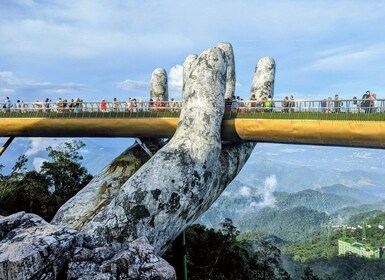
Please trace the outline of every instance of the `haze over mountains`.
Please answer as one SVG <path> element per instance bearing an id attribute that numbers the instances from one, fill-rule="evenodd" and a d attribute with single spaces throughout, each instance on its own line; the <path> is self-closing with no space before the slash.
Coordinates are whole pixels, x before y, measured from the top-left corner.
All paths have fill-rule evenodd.
<path id="1" fill-rule="evenodd" d="M 384 184 L 385 180 L 385 150 L 352 148 L 293 145 L 258 143 L 248 161 L 236 179 L 240 181 L 247 186 L 257 189 L 266 187 L 266 179 L 274 178 L 269 187 L 274 191 L 285 192 L 295 192 L 307 189 L 313 189 L 340 184 L 362 190 L 385 198 L 385 189 Z M 61 142 L 73 140 L 69 138 L 16 138 L 10 146 L 0 158 L 0 164 L 4 165 L 3 173 L 8 173 L 20 155 L 24 154 L 29 158 L 28 169 L 38 169 L 42 161 L 48 159 L 46 150 L 48 146 L 57 147 Z M 83 163 L 90 173 L 95 174 L 133 143 L 133 139 L 127 138 L 80 138 L 87 146 L 81 153 L 84 157 Z M 6 138 L 0 138 L 0 144 L 5 142 Z M 323 192 L 329 192 L 325 188 Z M 227 191 L 232 190 L 230 186 Z"/>
<path id="2" fill-rule="evenodd" d="M 385 177 L 385 168 L 384 163 L 385 151 L 374 149 L 352 148 L 294 145 L 259 143 L 237 178 L 243 183 L 257 187 L 262 186 L 266 178 L 274 175 L 276 179 L 276 189 L 280 191 L 291 192 L 312 188 L 311 189 L 338 184 L 363 189 L 381 191 Z M 39 167 L 39 162 L 47 158 L 46 147 L 50 146 L 55 147 L 62 142 L 72 140 L 69 138 L 16 138 L 0 159 L 0 163 L 5 165 L 3 172 L 8 173 L 20 154 L 26 154 L 29 159 L 29 168 Z M 84 157 L 83 164 L 94 174 L 99 171 L 115 157 L 122 152 L 133 143 L 133 139 L 125 138 L 83 138 L 81 139 L 87 146 L 82 153 Z M 5 142 L 6 138 L 0 138 L 0 144 Z"/>

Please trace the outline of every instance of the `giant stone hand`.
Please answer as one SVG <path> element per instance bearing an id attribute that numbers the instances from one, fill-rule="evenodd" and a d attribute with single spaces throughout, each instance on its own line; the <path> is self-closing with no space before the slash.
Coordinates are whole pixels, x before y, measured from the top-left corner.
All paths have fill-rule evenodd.
<path id="1" fill-rule="evenodd" d="M 235 94 L 235 72 L 233 51 L 230 44 L 222 43 L 218 47 L 209 49 L 198 56 L 188 56 L 184 65 L 183 105 L 177 130 L 166 146 L 158 145 L 159 151 L 147 161 L 148 156 L 143 156 L 144 151 L 136 150 L 139 159 L 138 170 L 122 176 L 117 173 L 112 176 L 106 172 L 95 178 L 93 182 L 61 208 L 52 223 L 67 225 L 82 231 L 95 237 L 100 244 L 110 244 L 115 247 L 125 247 L 129 242 L 141 237 L 146 237 L 157 253 L 162 254 L 173 239 L 185 228 L 192 223 L 211 206 L 230 182 L 235 178 L 247 160 L 255 146 L 253 142 L 221 142 L 221 125 L 224 112 L 224 99 Z M 273 94 L 275 63 L 271 58 L 264 58 L 259 61 L 255 71 L 251 93 L 260 98 Z M 116 179 L 108 181 L 112 187 L 107 199 L 100 201 L 98 195 L 102 182 L 106 182 L 106 177 Z M 132 155 L 132 149 L 139 147 L 135 145 L 124 153 Z M 79 208 L 76 202 L 89 201 Z M 153 138 L 149 143 L 156 142 Z M 113 185 L 117 181 L 122 183 Z M 92 199 L 87 200 L 91 195 Z"/>

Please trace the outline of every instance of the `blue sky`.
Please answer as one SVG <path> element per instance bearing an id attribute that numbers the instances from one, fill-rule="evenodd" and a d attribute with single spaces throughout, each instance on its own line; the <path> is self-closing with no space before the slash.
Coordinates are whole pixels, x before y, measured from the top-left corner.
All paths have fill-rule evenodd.
<path id="1" fill-rule="evenodd" d="M 170 95 L 179 99 L 181 90 L 181 65 L 187 55 L 200 52 L 221 42 L 230 42 L 233 46 L 235 55 L 237 82 L 236 94 L 248 98 L 255 65 L 261 56 L 272 56 L 277 63 L 275 98 L 281 98 L 291 93 L 297 98 L 323 98 L 338 93 L 344 98 L 359 96 L 368 89 L 376 93 L 379 98 L 385 98 L 385 80 L 383 75 L 385 62 L 385 1 L 233 1 L 223 0 L 205 1 L 201 0 L 187 1 L 166 0 L 162 1 L 84 0 L 71 1 L 57 0 L 1 0 L 0 5 L 0 97 L 2 101 L 8 95 L 13 100 L 20 99 L 27 101 L 49 97 L 53 100 L 79 97 L 85 100 L 97 101 L 103 98 L 111 100 L 115 97 L 122 100 L 132 97 L 148 98 L 150 78 L 153 70 L 159 67 L 166 69 L 169 75 Z"/>
<path id="2" fill-rule="evenodd" d="M 110 101 L 115 97 L 122 101 L 134 96 L 148 100 L 150 75 L 158 67 L 164 68 L 169 76 L 170 96 L 179 99 L 181 94 L 181 65 L 189 54 L 197 54 L 222 42 L 230 42 L 234 48 L 237 82 L 236 94 L 245 98 L 249 96 L 254 69 L 258 59 L 264 56 L 272 56 L 276 62 L 275 98 L 280 99 L 292 93 L 297 99 L 329 97 L 337 93 L 343 98 L 360 97 L 366 89 L 376 93 L 378 98 L 385 98 L 385 1 L 327 1 L 290 0 L 274 1 L 240 1 L 218 0 L 205 1 L 149 0 L 138 1 L 128 0 L 78 0 L 74 1 L 58 0 L 0 0 L 0 101 L 9 96 L 13 102 L 18 99 L 26 101 L 42 100 L 47 97 L 55 101 L 60 97 L 68 99 L 79 97 L 87 101 L 99 101 L 104 98 Z M 132 143 L 132 139 L 93 139 L 99 144 L 113 146 Z M 344 157 L 344 153 L 352 153 L 352 149 L 340 149 L 336 156 Z M 385 155 L 383 150 L 368 150 L 379 155 Z M 310 148 L 298 157 L 306 158 Z M 44 145 L 38 144 L 35 148 L 45 149 Z M 40 143 L 38 138 L 30 141 Z M 54 139 L 45 139 L 48 144 Z"/>

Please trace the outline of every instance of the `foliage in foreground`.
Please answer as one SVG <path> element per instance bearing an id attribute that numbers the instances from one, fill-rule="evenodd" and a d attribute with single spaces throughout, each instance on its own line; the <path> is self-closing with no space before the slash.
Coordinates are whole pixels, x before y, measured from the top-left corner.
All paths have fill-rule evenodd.
<path id="1" fill-rule="evenodd" d="M 280 257 L 280 250 L 275 246 L 267 242 L 258 242 L 237 241 L 236 236 L 240 233 L 232 224 L 231 220 L 227 219 L 221 225 L 222 227 L 220 231 L 206 228 L 205 226 L 196 224 L 189 227 L 186 231 L 186 249 L 187 261 L 188 279 L 235 279 L 240 280 L 257 279 L 291 279 L 288 273 L 282 267 L 282 263 Z M 174 266 L 180 275 L 179 267 L 180 255 L 178 258 L 178 249 L 175 250 L 176 245 L 173 245 L 174 250 L 170 250 L 163 256 L 170 264 Z"/>
<path id="2" fill-rule="evenodd" d="M 51 160 L 43 162 L 40 172 L 34 171 L 26 171 L 25 165 L 28 160 L 25 155 L 21 155 L 9 175 L 0 174 L 0 215 L 9 215 L 19 211 L 24 211 L 37 214 L 48 221 L 50 221 L 59 208 L 63 204 L 85 186 L 92 178 L 87 169 L 81 166 L 80 162 L 83 158 L 78 151 L 86 146 L 82 141 L 66 142 L 56 150 L 51 147 L 47 147 L 48 155 Z"/>

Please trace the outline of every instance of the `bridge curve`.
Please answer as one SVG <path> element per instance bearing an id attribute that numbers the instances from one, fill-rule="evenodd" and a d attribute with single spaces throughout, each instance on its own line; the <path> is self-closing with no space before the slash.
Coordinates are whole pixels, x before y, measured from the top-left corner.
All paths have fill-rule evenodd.
<path id="1" fill-rule="evenodd" d="M 365 108 L 357 108 L 350 105 L 351 100 L 345 100 L 338 113 L 324 111 L 320 101 L 310 101 L 296 101 L 294 108 L 286 112 L 280 101 L 274 101 L 275 106 L 271 108 L 244 106 L 229 109 L 225 114 L 222 126 L 222 140 L 227 141 L 249 141 L 281 143 L 344 146 L 379 148 L 385 148 L 385 124 L 384 101 L 380 100 L 374 111 L 365 112 Z M 173 107 L 161 106 L 156 109 L 138 109 L 134 112 L 111 108 L 110 110 L 100 111 L 98 104 L 84 103 L 83 109 L 77 112 L 73 110 L 63 111 L 56 109 L 48 109 L 31 107 L 24 111 L 16 109 L 0 112 L 0 136 L 7 137 L 144 137 L 167 138 L 172 137 L 178 125 L 178 121 L 180 106 Z"/>

